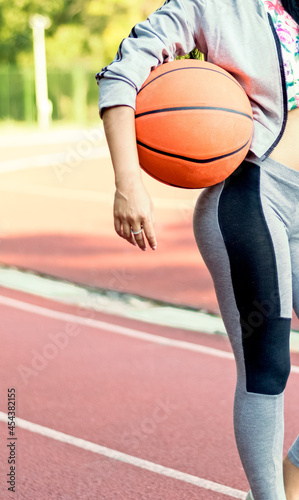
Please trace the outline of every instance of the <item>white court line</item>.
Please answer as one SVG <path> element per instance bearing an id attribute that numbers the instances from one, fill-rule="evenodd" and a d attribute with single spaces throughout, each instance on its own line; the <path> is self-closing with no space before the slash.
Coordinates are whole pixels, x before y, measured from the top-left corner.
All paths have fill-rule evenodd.
<path id="1" fill-rule="evenodd" d="M 60 442 L 69 444 L 88 451 L 116 460 L 168 477 L 198 486 L 208 490 L 217 492 L 230 497 L 244 500 L 246 495 L 245 492 L 214 482 L 170 468 L 115 450 L 102 446 L 98 444 L 45 427 L 17 417 L 15 426 L 29 431 L 55 440 Z M 8 415 L 0 411 L 0 421 L 4 422 L 8 422 Z"/>
<path id="2" fill-rule="evenodd" d="M 69 189 L 58 187 L 40 185 L 20 184 L 16 184 L 16 182 L 11 181 L 1 180 L 0 187 L 0 191 L 18 193 L 27 194 L 35 196 L 45 197 L 45 196 L 58 199 L 67 200 L 74 200 L 78 201 L 103 203 L 113 205 L 113 195 L 108 193 L 88 190 L 76 189 Z"/>
<path id="3" fill-rule="evenodd" d="M 25 169 L 41 167 L 41 168 L 54 166 L 61 165 L 69 165 L 68 153 L 63 152 L 61 153 L 56 153 L 44 155 L 35 155 L 35 156 L 18 159 L 8 160 L 0 162 L 0 173 L 10 172 L 17 171 Z M 76 164 L 81 161 L 108 157 L 109 151 L 107 146 L 100 147 L 93 147 L 91 151 L 81 156 L 77 153 L 79 160 L 75 162 Z"/>
<path id="4" fill-rule="evenodd" d="M 113 193 L 108 193 L 96 191 L 78 189 L 48 186 L 42 185 L 18 184 L 14 181 L 9 181 L 1 179 L 0 187 L 0 191 L 27 194 L 35 196 L 56 198 L 66 200 L 76 200 L 78 201 L 102 203 L 113 205 Z M 161 208 L 181 210 L 187 211 L 192 210 L 196 202 L 198 195 L 190 199 L 173 199 L 152 197 L 155 206 Z M 1 173 L 1 161 L 0 163 L 0 175 Z"/>
<path id="5" fill-rule="evenodd" d="M 94 139 L 98 140 L 105 139 L 104 129 L 101 123 L 99 125 L 92 128 L 76 129 L 54 129 L 42 132 L 37 130 L 35 131 L 26 131 L 14 130 L 9 133 L 2 133 L 0 136 L 0 148 L 5 148 L 19 146 L 36 146 L 47 145 L 77 143 L 80 141 L 84 141 L 88 140 L 92 143 Z"/>
<path id="6" fill-rule="evenodd" d="M 10 307 L 58 320 L 74 323 L 102 330 L 111 332 L 161 345 L 168 346 L 201 353 L 232 360 L 234 359 L 233 353 L 189 342 L 167 338 L 167 337 L 160 336 L 121 326 L 94 319 L 89 317 L 84 317 L 58 311 L 20 301 L 19 300 L 3 296 L 0 296 L 0 304 Z M 299 366 L 292 365 L 291 372 L 299 374 Z M 92 311 L 87 311 L 90 317 L 91 316 L 95 313 Z"/>
<path id="7" fill-rule="evenodd" d="M 184 341 L 176 340 L 161 336 L 151 334 L 137 330 L 113 324 L 98 320 L 92 319 L 92 317 L 84 317 L 58 311 L 31 304 L 7 297 L 0 296 L 0 304 L 43 316 L 58 320 L 65 321 L 82 325 L 119 334 L 154 343 L 167 346 L 176 347 L 187 350 L 204 353 L 223 358 L 233 359 L 233 355 L 232 353 Z M 94 315 L 93 311 L 88 311 L 89 316 Z"/>

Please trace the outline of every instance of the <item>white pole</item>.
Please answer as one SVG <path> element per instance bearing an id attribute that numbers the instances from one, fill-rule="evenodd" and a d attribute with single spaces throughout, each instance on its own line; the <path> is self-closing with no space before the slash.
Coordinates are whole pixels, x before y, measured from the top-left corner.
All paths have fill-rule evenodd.
<path id="1" fill-rule="evenodd" d="M 38 123 L 40 128 L 45 129 L 49 128 L 50 120 L 50 107 L 48 97 L 47 74 L 46 63 L 45 40 L 45 36 L 44 32 L 51 24 L 50 18 L 36 14 L 30 18 L 30 25 L 33 30 L 34 61 L 35 63 L 35 78 L 36 100 L 38 116 Z"/>

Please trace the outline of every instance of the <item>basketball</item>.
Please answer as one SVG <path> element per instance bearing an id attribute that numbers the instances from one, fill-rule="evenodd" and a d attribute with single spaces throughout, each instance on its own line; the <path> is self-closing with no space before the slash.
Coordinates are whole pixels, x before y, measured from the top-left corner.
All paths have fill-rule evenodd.
<path id="1" fill-rule="evenodd" d="M 232 75 L 215 64 L 199 60 L 181 59 L 160 66 L 153 70 L 137 94 L 135 118 L 138 150 L 140 165 L 149 175 L 166 184 L 183 188 L 202 188 L 216 184 L 224 180 L 238 167 L 245 157 L 250 147 L 253 130 L 253 121 L 251 105 L 245 91 Z"/>

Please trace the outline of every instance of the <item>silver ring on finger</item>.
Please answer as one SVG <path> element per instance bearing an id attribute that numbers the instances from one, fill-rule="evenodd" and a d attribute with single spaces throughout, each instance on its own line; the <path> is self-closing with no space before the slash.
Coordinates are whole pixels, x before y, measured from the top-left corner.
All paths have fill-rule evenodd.
<path id="1" fill-rule="evenodd" d="M 140 234 L 143 230 L 142 226 L 141 229 L 137 231 L 133 231 L 133 229 L 131 229 L 132 234 L 135 235 Z"/>

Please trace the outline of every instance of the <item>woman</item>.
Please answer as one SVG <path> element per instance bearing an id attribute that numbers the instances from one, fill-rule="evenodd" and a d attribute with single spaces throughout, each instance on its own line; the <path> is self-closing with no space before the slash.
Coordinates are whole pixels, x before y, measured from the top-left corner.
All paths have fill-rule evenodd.
<path id="1" fill-rule="evenodd" d="M 118 235 L 145 251 L 148 245 L 154 250 L 157 246 L 152 203 L 141 180 L 134 124 L 135 95 L 153 68 L 190 52 L 195 46 L 204 54 L 205 59 L 228 70 L 244 88 L 251 102 L 254 119 L 254 132 L 250 150 L 244 162 L 229 179 L 203 191 L 198 200 L 194 214 L 194 232 L 197 243 L 213 278 L 220 308 L 232 346 L 237 366 L 237 383 L 234 408 L 234 430 L 240 457 L 251 488 L 247 498 L 257 500 L 299 500 L 299 436 L 282 461 L 284 424 L 283 411 L 284 391 L 290 371 L 289 337 L 292 308 L 299 314 L 299 147 L 299 6 L 297 0 L 169 0 L 144 22 L 136 25 L 120 46 L 115 60 L 97 75 L 100 91 L 100 109 L 115 171 L 116 190 L 114 208 L 115 229 Z"/>

